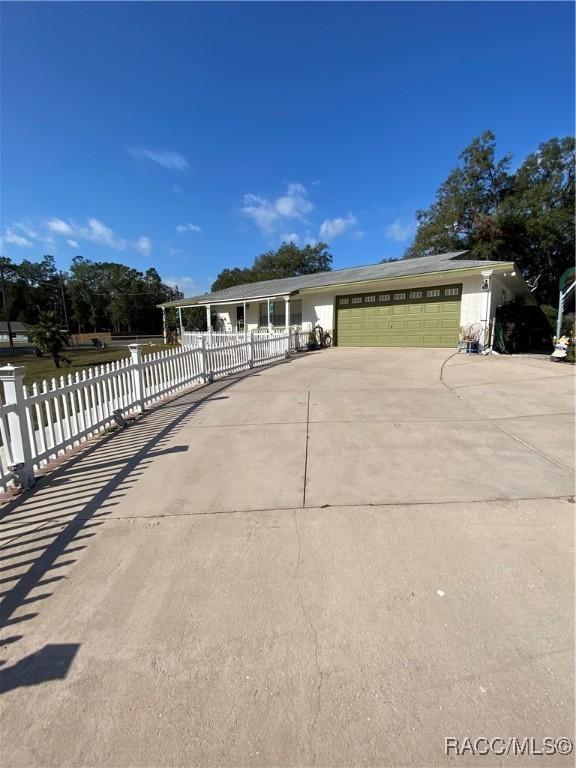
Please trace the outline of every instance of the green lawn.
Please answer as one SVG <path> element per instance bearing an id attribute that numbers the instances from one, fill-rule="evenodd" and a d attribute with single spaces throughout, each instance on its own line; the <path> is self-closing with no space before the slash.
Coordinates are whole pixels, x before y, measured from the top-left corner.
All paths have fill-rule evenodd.
<path id="1" fill-rule="evenodd" d="M 55 368 L 51 358 L 46 356 L 38 359 L 29 353 L 18 353 L 12 358 L 8 355 L 0 356 L 0 365 L 9 365 L 22 366 L 26 367 L 25 383 L 30 386 L 34 381 L 39 382 L 45 379 L 49 381 L 54 377 L 58 380 L 61 375 L 66 378 L 68 374 L 72 373 L 131 356 L 129 350 L 125 348 L 117 348 L 108 348 L 98 351 L 92 349 L 66 350 L 64 356 L 70 361 L 70 365 L 63 361 L 60 369 Z M 173 347 L 161 344 L 147 345 L 142 347 L 143 354 L 148 354 Z"/>

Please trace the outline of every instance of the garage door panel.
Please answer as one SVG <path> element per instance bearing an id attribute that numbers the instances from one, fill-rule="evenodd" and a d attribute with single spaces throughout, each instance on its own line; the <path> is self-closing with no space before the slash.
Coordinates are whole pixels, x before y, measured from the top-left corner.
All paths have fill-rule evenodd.
<path id="1" fill-rule="evenodd" d="M 374 307 L 373 294 L 366 296 L 350 296 L 345 304 L 336 308 L 337 342 L 340 346 L 403 347 L 451 347 L 456 345 L 459 331 L 461 286 L 442 286 L 437 289 L 421 289 L 389 292 L 389 304 Z M 378 295 L 378 300 L 382 301 L 382 295 Z"/>

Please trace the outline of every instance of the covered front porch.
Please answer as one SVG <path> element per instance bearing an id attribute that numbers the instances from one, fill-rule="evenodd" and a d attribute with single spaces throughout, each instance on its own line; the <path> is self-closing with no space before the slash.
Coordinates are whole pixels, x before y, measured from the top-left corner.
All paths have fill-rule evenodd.
<path id="1" fill-rule="evenodd" d="M 282 295 L 253 300 L 233 300 L 216 303 L 199 303 L 192 306 L 198 314 L 198 309 L 205 313 L 205 327 L 208 334 L 247 334 L 254 331 L 279 332 L 293 330 L 313 330 L 313 320 L 303 321 L 301 298 L 288 295 Z M 191 328 L 186 314 L 191 308 L 191 304 L 184 304 L 176 308 L 179 333 L 181 338 L 187 332 L 201 330 Z M 165 336 L 167 331 L 166 313 L 163 309 L 164 327 Z"/>

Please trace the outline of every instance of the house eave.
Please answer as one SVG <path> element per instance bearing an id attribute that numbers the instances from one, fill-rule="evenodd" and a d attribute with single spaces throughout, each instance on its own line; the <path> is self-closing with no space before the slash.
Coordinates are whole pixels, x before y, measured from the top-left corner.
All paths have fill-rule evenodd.
<path id="1" fill-rule="evenodd" d="M 490 270 L 495 274 L 517 269 L 512 261 L 502 262 L 488 262 L 484 265 L 466 266 L 444 270 L 433 270 L 421 273 L 368 279 L 325 284 L 299 288 L 291 291 L 275 292 L 268 295 L 258 295 L 235 297 L 224 299 L 212 298 L 209 294 L 200 298 L 166 303 L 158 306 L 162 308 L 183 308 L 195 306 L 226 306 L 267 300 L 277 298 L 286 298 L 300 294 L 302 295 L 318 293 L 339 292 L 360 289 L 369 286 L 385 284 L 396 284 L 403 282 L 408 285 L 413 285 L 419 282 L 433 280 L 457 279 L 480 274 L 484 271 Z"/>
<path id="2" fill-rule="evenodd" d="M 407 284 L 415 284 L 424 281 L 451 278 L 462 278 L 479 274 L 486 270 L 491 270 L 495 272 L 501 272 L 515 268 L 513 262 L 500 262 L 496 265 L 489 263 L 485 266 L 465 267 L 458 269 L 454 269 L 407 275 L 394 276 L 369 280 L 364 280 L 306 288 L 301 288 L 300 293 L 305 294 L 329 292 L 333 291 L 339 292 L 345 289 L 348 293 L 351 289 L 383 284 L 396 284 L 401 281 Z"/>

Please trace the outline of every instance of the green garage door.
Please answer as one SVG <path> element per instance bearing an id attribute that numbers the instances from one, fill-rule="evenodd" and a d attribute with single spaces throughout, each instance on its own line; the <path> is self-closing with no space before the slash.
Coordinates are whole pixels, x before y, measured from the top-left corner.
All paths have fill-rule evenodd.
<path id="1" fill-rule="evenodd" d="M 454 285 L 408 289 L 336 297 L 336 341 L 339 346 L 357 347 L 378 346 L 413 347 L 451 347 L 457 344 L 459 334 L 461 295 L 462 285 Z"/>

